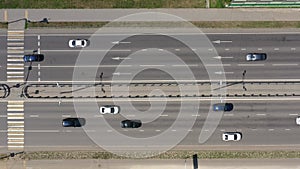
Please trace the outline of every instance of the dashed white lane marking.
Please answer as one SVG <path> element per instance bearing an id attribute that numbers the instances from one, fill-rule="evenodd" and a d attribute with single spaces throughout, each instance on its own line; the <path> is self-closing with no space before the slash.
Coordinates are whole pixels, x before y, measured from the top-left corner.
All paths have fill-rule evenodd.
<path id="1" fill-rule="evenodd" d="M 166 65 L 164 65 L 139 65 L 142 67 L 162 67 Z"/>
<path id="2" fill-rule="evenodd" d="M 174 67 L 196 67 L 200 65 L 197 64 L 193 64 L 189 65 L 171 65 Z"/>
<path id="3" fill-rule="evenodd" d="M 238 66 L 264 66 L 264 64 L 238 64 Z"/>
<path id="4" fill-rule="evenodd" d="M 200 117 L 200 114 L 193 114 L 192 117 Z"/>
<path id="5" fill-rule="evenodd" d="M 274 131 L 274 129 L 267 129 L 270 131 Z"/>
<path id="6" fill-rule="evenodd" d="M 193 51 L 197 51 L 197 49 L 192 49 Z"/>
<path id="7" fill-rule="evenodd" d="M 159 116 L 163 117 L 167 117 L 169 115 L 167 114 L 162 114 Z"/>
<path id="8" fill-rule="evenodd" d="M 291 50 L 296 50 L 296 48 L 291 48 Z"/>
<path id="9" fill-rule="evenodd" d="M 174 130 L 170 130 L 174 132 L 177 130 L 173 129 Z"/>
<path id="10" fill-rule="evenodd" d="M 159 51 L 164 51 L 164 49 L 159 49 Z"/>
<path id="11" fill-rule="evenodd" d="M 266 116 L 266 114 L 255 114 L 258 116 Z"/>
<path id="12" fill-rule="evenodd" d="M 274 50 L 278 51 L 280 49 L 278 48 L 274 48 Z"/>
<path id="13" fill-rule="evenodd" d="M 103 115 L 94 115 L 94 117 L 99 118 L 99 117 L 103 117 Z"/>
<path id="14" fill-rule="evenodd" d="M 194 130 L 190 129 L 187 131 L 191 132 Z"/>
<path id="15" fill-rule="evenodd" d="M 63 118 L 70 117 L 72 116 L 68 114 L 63 114 L 62 116 Z"/>
<path id="16" fill-rule="evenodd" d="M 225 132 L 225 129 L 220 129 L 221 132 Z"/>
<path id="17" fill-rule="evenodd" d="M 242 52 L 243 51 L 247 50 L 245 48 L 241 48 Z"/>
<path id="18" fill-rule="evenodd" d="M 129 115 L 125 115 L 128 117 L 134 117 L 136 116 L 131 114 Z"/>
<path id="19" fill-rule="evenodd" d="M 203 131 L 207 132 L 210 130 L 206 129 Z"/>
<path id="20" fill-rule="evenodd" d="M 38 115 L 33 114 L 35 115 L 30 115 L 30 117 L 37 118 L 40 116 Z"/>
<path id="21" fill-rule="evenodd" d="M 285 129 L 286 131 L 290 131 L 292 129 L 287 129 L 289 128 Z"/>
<path id="22" fill-rule="evenodd" d="M 226 47 L 225 51 L 229 51 L 231 49 L 227 48 Z"/>
<path id="23" fill-rule="evenodd" d="M 155 130 L 156 132 L 160 132 L 162 130 Z"/>
<path id="24" fill-rule="evenodd" d="M 144 130 L 139 130 L 140 132 L 144 132 Z"/>
<path id="25" fill-rule="evenodd" d="M 143 49 L 140 51 L 147 51 L 147 49 Z"/>
<path id="26" fill-rule="evenodd" d="M 214 66 L 218 67 L 227 66 L 231 66 L 231 64 L 207 64 L 204 66 Z"/>
<path id="27" fill-rule="evenodd" d="M 261 48 L 256 49 L 260 51 L 263 49 Z"/>
<path id="28" fill-rule="evenodd" d="M 181 50 L 177 48 L 176 50 L 175 48 L 175 51 L 179 51 Z"/>
<path id="29" fill-rule="evenodd" d="M 257 129 L 250 129 L 253 131 L 257 131 Z"/>
<path id="30" fill-rule="evenodd" d="M 107 130 L 107 132 L 112 132 L 112 130 Z"/>
<path id="31" fill-rule="evenodd" d="M 289 114 L 289 116 L 298 116 L 298 114 Z"/>
<path id="32" fill-rule="evenodd" d="M 298 64 L 294 63 L 296 64 L 271 64 L 274 66 L 298 66 Z"/>
<path id="33" fill-rule="evenodd" d="M 233 116 L 235 114 L 224 114 L 224 116 Z"/>

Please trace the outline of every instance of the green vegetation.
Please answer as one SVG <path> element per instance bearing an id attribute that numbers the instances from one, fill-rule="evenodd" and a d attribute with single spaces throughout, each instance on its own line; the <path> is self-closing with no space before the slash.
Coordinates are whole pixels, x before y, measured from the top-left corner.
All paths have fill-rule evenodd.
<path id="1" fill-rule="evenodd" d="M 45 8 L 56 9 L 77 8 L 83 9 L 110 8 L 201 8 L 205 7 L 205 0 L 1 0 L 0 7 L 1 8 Z"/>
<path id="2" fill-rule="evenodd" d="M 287 158 L 300 158 L 300 151 L 170 151 L 150 158 L 155 159 L 182 159 L 191 158 L 193 154 L 197 154 L 199 159 L 233 159 L 240 158 L 238 159 L 255 158 L 261 159 L 264 158 L 270 159 Z M 66 159 L 126 159 L 126 157 L 122 157 L 108 152 L 88 152 L 37 152 L 27 153 L 20 156 L 21 158 L 29 160 L 53 159 L 61 159 L 59 160 Z"/>
<path id="3" fill-rule="evenodd" d="M 230 4 L 231 0 L 210 0 L 210 8 L 224 8 L 228 5 Z"/>
<path id="4" fill-rule="evenodd" d="M 165 27 L 169 28 L 184 27 L 190 27 L 190 25 L 185 22 L 129 22 L 115 22 L 108 24 L 110 22 L 50 22 L 49 24 L 41 23 L 28 23 L 28 27 L 31 28 L 37 27 L 38 28 L 42 27 L 53 28 L 99 28 L 104 26 L 115 27 L 159 27 L 163 28 Z M 300 28 L 300 21 L 203 21 L 199 22 L 190 22 L 200 28 Z M 1 24 L 5 25 L 4 23 Z"/>

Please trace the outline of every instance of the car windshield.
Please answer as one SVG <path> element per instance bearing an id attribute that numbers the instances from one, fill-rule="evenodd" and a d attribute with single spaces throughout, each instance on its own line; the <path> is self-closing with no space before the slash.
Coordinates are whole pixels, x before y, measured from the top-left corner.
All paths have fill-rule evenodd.
<path id="1" fill-rule="evenodd" d="M 72 45 L 75 45 L 75 41 L 72 41 Z"/>
<path id="2" fill-rule="evenodd" d="M 234 134 L 234 140 L 237 140 L 237 136 L 238 135 Z"/>
<path id="3" fill-rule="evenodd" d="M 114 113 L 114 108 L 111 108 L 111 113 Z"/>

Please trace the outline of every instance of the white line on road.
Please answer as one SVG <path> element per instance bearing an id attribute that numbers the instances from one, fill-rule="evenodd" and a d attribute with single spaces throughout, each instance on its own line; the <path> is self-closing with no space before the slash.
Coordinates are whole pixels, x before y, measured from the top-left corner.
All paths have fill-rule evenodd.
<path id="1" fill-rule="evenodd" d="M 177 131 L 173 129 L 173 130 L 170 131 L 176 132 Z"/>
<path id="2" fill-rule="evenodd" d="M 44 133 L 49 132 L 47 133 L 54 132 L 59 132 L 59 130 L 26 130 L 23 132 L 29 132 L 27 133 L 33 132 L 31 133 L 35 132 L 38 133 L 36 132 Z"/>
<path id="3" fill-rule="evenodd" d="M 263 49 L 261 48 L 256 49 L 260 51 Z"/>
<path id="4" fill-rule="evenodd" d="M 139 130 L 140 132 L 144 132 L 144 130 Z"/>
<path id="5" fill-rule="evenodd" d="M 142 67 L 162 67 L 166 65 L 164 65 L 139 65 Z"/>
<path id="6" fill-rule="evenodd" d="M 171 65 L 174 67 L 196 67 L 200 65 L 197 64 L 193 64 L 189 65 Z"/>
<path id="7" fill-rule="evenodd" d="M 238 64 L 238 66 L 264 66 L 264 64 Z"/>
<path id="8" fill-rule="evenodd" d="M 231 66 L 231 64 L 208 64 L 204 66 L 213 66 L 220 67 L 227 66 Z"/>
<path id="9" fill-rule="evenodd" d="M 30 117 L 38 118 L 40 116 L 38 115 L 30 115 Z"/>
<path id="10" fill-rule="evenodd" d="M 291 50 L 296 50 L 296 48 L 291 48 Z"/>
<path id="11" fill-rule="evenodd" d="M 40 40 L 40 35 L 39 36 L 38 34 L 37 39 Z"/>
<path id="12" fill-rule="evenodd" d="M 129 117 L 135 117 L 135 115 L 131 114 L 125 116 Z"/>
<path id="13" fill-rule="evenodd" d="M 234 114 L 224 114 L 224 116 L 234 116 Z"/>
<path id="14" fill-rule="evenodd" d="M 82 51 L 87 52 L 129 52 L 132 50 L 128 49 L 113 50 L 101 49 L 96 49 L 92 50 L 94 49 L 77 50 L 76 49 L 72 50 L 67 50 L 67 49 L 65 50 L 42 50 L 40 51 L 47 52 L 78 52 Z M 28 51 L 26 50 L 26 52 L 30 52 Z"/>
<path id="15" fill-rule="evenodd" d="M 168 117 L 168 114 L 162 114 L 159 116 L 164 117 Z"/>
<path id="16" fill-rule="evenodd" d="M 156 132 L 160 132 L 162 130 L 155 130 Z"/>
<path id="17" fill-rule="evenodd" d="M 225 51 L 229 51 L 231 49 L 227 48 L 226 47 Z"/>
<path id="18" fill-rule="evenodd" d="M 245 51 L 247 49 L 245 48 L 241 48 L 242 51 Z"/>
<path id="19" fill-rule="evenodd" d="M 67 114 L 63 114 L 62 116 L 63 118 L 67 117 L 71 117 L 71 115 Z"/>
<path id="20" fill-rule="evenodd" d="M 289 114 L 289 116 L 297 116 L 299 114 Z"/>
<path id="21" fill-rule="evenodd" d="M 193 114 L 192 117 L 200 117 L 200 114 Z"/>
<path id="22" fill-rule="evenodd" d="M 175 48 L 175 51 L 179 51 L 181 50 L 177 48 L 176 50 Z"/>
<path id="23" fill-rule="evenodd" d="M 290 131 L 292 129 L 285 129 L 286 131 Z"/>
<path id="24" fill-rule="evenodd" d="M 278 51 L 280 49 L 278 48 L 274 48 L 274 50 Z"/>
<path id="25" fill-rule="evenodd" d="M 274 129 L 267 129 L 270 131 L 274 131 Z"/>
<path id="26" fill-rule="evenodd" d="M 255 114 L 258 116 L 266 116 L 266 114 Z"/>
<path id="27" fill-rule="evenodd" d="M 272 66 L 298 66 L 298 64 L 294 63 L 296 64 L 272 64 Z"/>

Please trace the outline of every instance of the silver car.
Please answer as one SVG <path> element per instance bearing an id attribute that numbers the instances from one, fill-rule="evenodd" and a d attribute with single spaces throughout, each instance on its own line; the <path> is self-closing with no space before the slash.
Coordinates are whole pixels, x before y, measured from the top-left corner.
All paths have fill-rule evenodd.
<path id="1" fill-rule="evenodd" d="M 249 61 L 260 61 L 268 59 L 267 58 L 267 54 L 265 53 L 248 53 L 246 56 L 246 60 Z"/>

